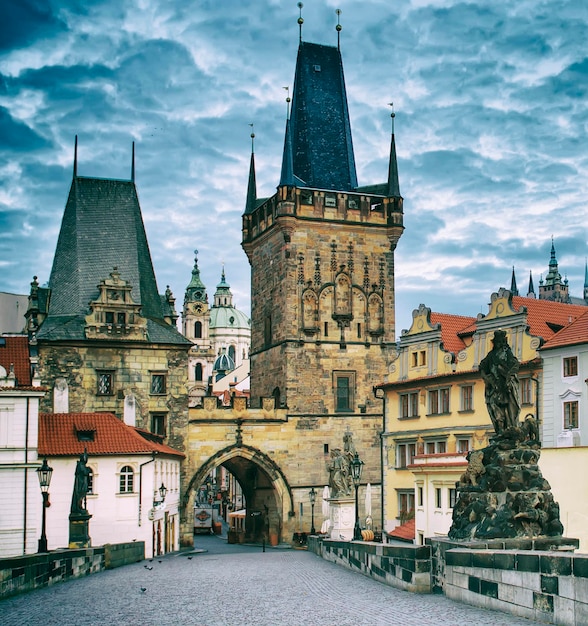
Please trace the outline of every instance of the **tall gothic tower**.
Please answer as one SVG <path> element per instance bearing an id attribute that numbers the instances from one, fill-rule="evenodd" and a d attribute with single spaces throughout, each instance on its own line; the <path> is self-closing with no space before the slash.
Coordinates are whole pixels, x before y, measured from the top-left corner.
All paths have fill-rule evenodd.
<path id="1" fill-rule="evenodd" d="M 365 413 L 370 408 L 382 409 L 373 397 L 372 386 L 385 380 L 395 339 L 394 250 L 403 231 L 403 201 L 399 190 L 394 133 L 392 129 L 387 183 L 358 187 L 340 48 L 300 41 L 298 52 L 291 110 L 286 123 L 282 168 L 277 193 L 267 199 L 257 199 L 254 156 L 252 151 L 246 209 L 243 218 L 242 244 L 251 265 L 252 314 L 251 389 L 253 407 L 261 397 L 274 396 L 278 405 L 287 407 L 291 415 L 317 415 Z"/>

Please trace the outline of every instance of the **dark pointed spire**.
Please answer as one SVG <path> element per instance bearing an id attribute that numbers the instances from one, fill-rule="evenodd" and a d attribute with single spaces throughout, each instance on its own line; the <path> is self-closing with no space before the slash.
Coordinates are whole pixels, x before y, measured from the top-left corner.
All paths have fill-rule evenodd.
<path id="1" fill-rule="evenodd" d="M 135 143 L 133 140 L 132 145 L 132 154 L 131 175 L 131 180 L 134 184 L 135 180 Z"/>
<path id="2" fill-rule="evenodd" d="M 514 265 L 512 269 L 511 284 L 510 291 L 513 296 L 518 296 L 519 294 L 516 281 L 515 270 Z"/>
<path id="3" fill-rule="evenodd" d="M 78 137 L 79 136 L 75 135 L 74 155 L 73 174 L 73 178 L 77 177 L 77 155 L 78 141 Z"/>
<path id="4" fill-rule="evenodd" d="M 339 51 L 340 49 L 340 33 L 342 29 L 342 27 L 340 23 L 340 18 L 341 10 L 337 8 L 336 12 L 337 16 L 337 24 L 336 28 L 337 34 L 337 47 Z"/>
<path id="5" fill-rule="evenodd" d="M 255 134 L 253 131 L 253 124 L 249 124 L 252 128 L 251 137 L 251 152 L 249 176 L 245 212 L 246 214 L 251 213 L 255 210 L 257 198 L 256 181 L 255 169 L 254 150 L 254 142 Z"/>
<path id="6" fill-rule="evenodd" d="M 395 132 L 394 125 L 395 113 L 393 109 L 392 109 L 391 116 L 392 126 L 388 176 L 387 193 L 388 197 L 401 197 L 399 186 L 398 169 L 395 142 Z M 389 103 L 391 107 L 393 107 L 393 103 Z"/>
<path id="7" fill-rule="evenodd" d="M 531 297 L 535 298 L 536 296 L 534 289 L 534 287 L 532 275 L 532 271 L 530 271 L 529 274 L 529 283 L 527 297 Z"/>
<path id="8" fill-rule="evenodd" d="M 557 270 L 558 262 L 557 262 L 553 236 L 552 235 L 551 249 L 549 265 L 550 269 L 554 267 L 557 272 Z"/>
<path id="9" fill-rule="evenodd" d="M 303 6 L 304 6 L 302 2 L 298 2 L 297 7 L 298 5 L 299 11 L 299 17 L 297 21 L 299 25 L 299 42 L 302 42 L 302 26 L 304 22 L 304 21 L 302 17 L 302 10 Z"/>

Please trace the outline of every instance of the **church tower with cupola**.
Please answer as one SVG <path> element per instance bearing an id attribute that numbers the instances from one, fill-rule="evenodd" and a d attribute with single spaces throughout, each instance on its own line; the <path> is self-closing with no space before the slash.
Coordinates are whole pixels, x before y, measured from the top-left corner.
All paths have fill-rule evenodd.
<path id="1" fill-rule="evenodd" d="M 385 380 L 395 347 L 394 253 L 403 229 L 403 199 L 400 194 L 392 112 L 392 129 L 387 182 L 365 186 L 358 185 L 340 46 L 330 46 L 304 42 L 300 33 L 292 100 L 288 102 L 281 175 L 276 194 L 266 199 L 257 198 L 254 156 L 252 151 L 246 207 L 243 217 L 242 245 L 251 265 L 252 313 L 251 406 L 272 395 L 277 406 L 287 407 L 290 414 L 301 416 L 350 416 L 382 409 L 373 396 L 373 386 Z"/>

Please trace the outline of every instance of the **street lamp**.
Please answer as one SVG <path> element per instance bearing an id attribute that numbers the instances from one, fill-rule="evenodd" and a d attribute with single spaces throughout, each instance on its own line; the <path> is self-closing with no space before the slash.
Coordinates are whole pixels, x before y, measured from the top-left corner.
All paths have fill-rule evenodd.
<path id="1" fill-rule="evenodd" d="M 163 503 L 165 499 L 165 497 L 167 493 L 167 489 L 163 483 L 162 483 L 160 487 L 157 491 L 159 493 L 160 499 L 161 500 L 156 500 L 154 497 L 153 508 L 154 508 Z"/>
<path id="2" fill-rule="evenodd" d="M 48 491 L 52 477 L 53 469 L 48 465 L 46 457 L 43 461 L 42 466 L 36 470 L 43 499 L 42 520 L 42 525 L 41 536 L 38 543 L 38 552 L 40 553 L 48 551 L 47 547 L 46 528 L 46 508 L 50 507 L 49 500 L 49 495 Z"/>
<path id="3" fill-rule="evenodd" d="M 316 499 L 317 492 L 315 491 L 314 487 L 312 487 L 309 493 L 309 498 L 311 506 L 311 531 L 310 529 L 311 534 L 315 534 L 314 517 L 314 507 Z"/>
<path id="4" fill-rule="evenodd" d="M 357 451 L 350 464 L 353 482 L 355 487 L 355 523 L 353 540 L 362 540 L 361 530 L 359 522 L 358 497 L 358 490 L 361 479 L 362 470 L 364 463 L 360 460 Z"/>

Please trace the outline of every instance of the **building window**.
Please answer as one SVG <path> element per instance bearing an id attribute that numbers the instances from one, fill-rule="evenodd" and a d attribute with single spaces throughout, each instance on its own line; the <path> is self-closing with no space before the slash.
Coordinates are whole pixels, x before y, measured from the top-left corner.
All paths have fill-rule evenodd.
<path id="1" fill-rule="evenodd" d="M 406 443 L 402 443 L 397 445 L 396 452 L 396 468 L 405 468 L 409 465 L 413 463 L 414 458 L 416 454 L 416 442 L 408 442 Z"/>
<path id="2" fill-rule="evenodd" d="M 473 411 L 473 385 L 463 385 L 461 388 L 461 411 Z"/>
<path id="3" fill-rule="evenodd" d="M 421 507 L 423 506 L 423 487 L 419 486 L 418 489 L 418 506 Z"/>
<path id="4" fill-rule="evenodd" d="M 165 413 L 153 413 L 151 416 L 151 432 L 158 435 L 166 437 L 166 417 L 167 417 Z"/>
<path id="5" fill-rule="evenodd" d="M 325 321 L 324 324 L 324 336 L 327 337 L 328 337 L 328 322 Z"/>
<path id="6" fill-rule="evenodd" d="M 195 381 L 203 381 L 203 368 L 201 363 L 197 363 L 195 366 Z"/>
<path id="7" fill-rule="evenodd" d="M 532 394 L 532 382 L 530 378 L 522 378 L 520 381 L 521 401 L 523 405 L 529 405 L 533 403 Z"/>
<path id="8" fill-rule="evenodd" d="M 456 442 L 456 446 L 458 454 L 459 453 L 465 453 L 469 451 L 470 449 L 470 439 L 468 438 L 458 438 Z"/>
<path id="9" fill-rule="evenodd" d="M 150 393 L 153 395 L 164 395 L 166 392 L 166 374 L 163 374 L 152 374 L 151 379 L 151 389 Z"/>
<path id="10" fill-rule="evenodd" d="M 442 492 L 441 488 L 435 488 L 435 508 L 440 509 L 442 508 Z"/>
<path id="11" fill-rule="evenodd" d="M 449 488 L 448 491 L 449 508 L 453 509 L 455 506 L 457 499 L 457 490 L 454 488 Z"/>
<path id="12" fill-rule="evenodd" d="M 442 388 L 429 391 L 429 415 L 449 414 L 449 388 Z"/>
<path id="13" fill-rule="evenodd" d="M 401 523 L 408 521 L 414 517 L 415 499 L 414 490 L 398 490 L 398 502 L 399 518 Z"/>
<path id="14" fill-rule="evenodd" d="M 354 372 L 334 372 L 335 402 L 335 412 L 348 412 L 353 411 L 354 400 L 355 374 Z"/>
<path id="15" fill-rule="evenodd" d="M 264 321 L 264 343 L 266 347 L 270 346 L 272 342 L 272 320 L 270 315 L 267 315 Z"/>
<path id="16" fill-rule="evenodd" d="M 236 350 L 234 345 L 230 345 L 228 349 L 228 355 L 231 359 L 234 363 L 235 362 L 236 354 Z"/>
<path id="17" fill-rule="evenodd" d="M 122 467 L 120 471 L 119 478 L 119 493 L 133 493 L 134 485 L 134 472 L 132 467 L 127 465 Z"/>
<path id="18" fill-rule="evenodd" d="M 114 312 L 110 311 L 106 311 L 105 314 L 105 320 L 106 324 L 114 324 Z"/>
<path id="19" fill-rule="evenodd" d="M 420 351 L 415 351 L 411 353 L 411 361 L 412 367 L 421 367 L 426 365 L 426 353 L 425 349 Z"/>
<path id="20" fill-rule="evenodd" d="M 419 366 L 425 366 L 426 364 L 426 352 L 423 350 L 419 352 Z"/>
<path id="21" fill-rule="evenodd" d="M 335 195 L 334 195 L 329 194 L 325 195 L 325 206 L 328 207 L 336 207 L 337 205 L 337 199 Z"/>
<path id="22" fill-rule="evenodd" d="M 92 469 L 90 468 L 86 468 L 88 469 L 87 478 L 87 495 L 95 495 L 94 486 L 94 474 Z"/>
<path id="23" fill-rule="evenodd" d="M 118 312 L 117 315 L 117 324 L 121 325 L 125 325 L 126 323 L 126 314 L 123 312 Z"/>
<path id="24" fill-rule="evenodd" d="M 579 417 L 578 408 L 578 401 L 573 401 L 569 402 L 564 402 L 564 429 L 577 429 L 579 426 L 578 415 Z"/>
<path id="25" fill-rule="evenodd" d="M 578 372 L 577 357 L 568 357 L 563 359 L 563 377 L 570 377 L 577 376 Z"/>
<path id="26" fill-rule="evenodd" d="M 409 418 L 418 417 L 418 392 L 411 392 L 400 395 L 400 418 Z"/>
<path id="27" fill-rule="evenodd" d="M 413 367 L 417 367 L 418 365 L 418 354 L 417 352 L 413 352 L 412 354 L 411 352 L 411 366 Z"/>
<path id="28" fill-rule="evenodd" d="M 97 395 L 104 395 L 108 396 L 113 395 L 113 380 L 114 376 L 113 372 L 97 372 Z"/>
<path id="29" fill-rule="evenodd" d="M 442 454 L 446 453 L 446 439 L 441 439 L 439 440 L 430 440 L 425 442 L 425 454 Z"/>
<path id="30" fill-rule="evenodd" d="M 202 338 L 202 322 L 196 320 L 195 325 L 195 330 L 194 335 L 196 339 Z"/>

